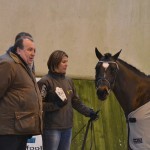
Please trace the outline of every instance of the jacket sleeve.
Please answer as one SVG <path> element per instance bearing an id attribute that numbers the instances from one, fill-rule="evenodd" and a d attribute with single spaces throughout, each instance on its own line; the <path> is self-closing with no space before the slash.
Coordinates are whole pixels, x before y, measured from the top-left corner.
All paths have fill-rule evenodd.
<path id="1" fill-rule="evenodd" d="M 54 103 L 53 102 L 50 98 L 51 97 L 47 95 L 49 95 L 50 88 L 51 88 L 48 80 L 45 79 L 47 78 L 43 78 L 41 79 L 37 82 L 39 87 L 39 91 L 40 90 L 43 102 L 43 111 L 55 111 L 61 109 Z"/>
<path id="2" fill-rule="evenodd" d="M 15 76 L 15 71 L 13 67 L 9 62 L 3 62 L 5 61 L 1 62 L 0 63 L 0 74 L 1 78 L 0 81 L 1 79 L 0 86 L 0 99 L 4 96 L 11 85 L 11 83 L 12 83 Z"/>
<path id="3" fill-rule="evenodd" d="M 73 89 L 72 105 L 72 107 L 80 113 L 86 116 L 86 117 L 90 117 L 91 111 L 92 113 L 92 109 L 88 107 L 84 104 L 83 103 L 80 99 L 76 92 L 76 90 L 72 80 L 70 82 Z"/>

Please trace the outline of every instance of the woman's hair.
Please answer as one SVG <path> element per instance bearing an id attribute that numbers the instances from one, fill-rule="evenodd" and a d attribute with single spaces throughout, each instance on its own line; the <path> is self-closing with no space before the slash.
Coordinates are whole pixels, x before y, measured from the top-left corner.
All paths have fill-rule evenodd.
<path id="1" fill-rule="evenodd" d="M 60 50 L 55 50 L 50 56 L 47 63 L 48 68 L 50 72 L 55 72 L 55 71 L 58 67 L 58 66 L 62 60 L 62 59 L 64 56 L 68 57 L 68 56 L 64 51 Z"/>

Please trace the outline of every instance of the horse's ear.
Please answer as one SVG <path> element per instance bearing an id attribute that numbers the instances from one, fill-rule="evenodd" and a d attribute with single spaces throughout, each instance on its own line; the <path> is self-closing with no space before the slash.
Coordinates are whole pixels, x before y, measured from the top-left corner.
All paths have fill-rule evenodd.
<path id="1" fill-rule="evenodd" d="M 122 48 L 119 52 L 114 55 L 113 56 L 114 60 L 117 60 L 122 50 Z"/>
<path id="2" fill-rule="evenodd" d="M 103 55 L 101 54 L 97 48 L 95 48 L 95 53 L 98 59 L 100 60 Z"/>

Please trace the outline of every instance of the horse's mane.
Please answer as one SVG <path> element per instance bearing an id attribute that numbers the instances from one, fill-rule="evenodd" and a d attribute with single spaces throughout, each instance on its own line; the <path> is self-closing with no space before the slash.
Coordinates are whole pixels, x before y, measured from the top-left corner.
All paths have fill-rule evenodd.
<path id="1" fill-rule="evenodd" d="M 146 75 L 146 74 L 142 72 L 138 69 L 130 64 L 129 64 L 121 59 L 118 58 L 117 61 L 121 62 L 120 63 L 124 65 L 128 68 L 135 72 L 139 75 L 143 77 L 147 77 L 150 78 L 150 75 Z M 113 56 L 109 53 L 105 53 L 103 59 L 102 57 L 102 61 L 104 58 L 104 60 L 108 60 Z"/>
<path id="2" fill-rule="evenodd" d="M 130 69 L 135 72 L 139 75 L 141 76 L 148 77 L 150 78 L 150 75 L 146 75 L 146 74 L 140 71 L 140 70 L 133 66 L 129 64 L 121 59 L 117 59 L 117 61 L 118 61 L 122 64 L 126 66 Z"/>

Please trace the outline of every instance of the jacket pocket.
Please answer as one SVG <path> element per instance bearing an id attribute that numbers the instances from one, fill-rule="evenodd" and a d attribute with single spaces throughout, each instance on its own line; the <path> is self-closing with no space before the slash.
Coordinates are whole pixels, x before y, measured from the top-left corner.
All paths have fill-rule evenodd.
<path id="1" fill-rule="evenodd" d="M 34 113 L 32 112 L 15 112 L 15 127 L 16 131 L 23 133 L 31 133 L 35 132 L 36 128 L 36 125 L 35 127 L 36 123 L 35 124 L 36 120 L 36 117 Z"/>

